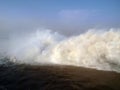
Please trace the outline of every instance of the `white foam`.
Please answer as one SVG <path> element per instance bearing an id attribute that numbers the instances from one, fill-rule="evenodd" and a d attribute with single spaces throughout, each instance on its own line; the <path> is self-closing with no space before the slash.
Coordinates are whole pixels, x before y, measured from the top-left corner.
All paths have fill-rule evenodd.
<path id="1" fill-rule="evenodd" d="M 83 34 L 81 34 L 77 36 L 73 36 L 68 38 L 55 32 L 51 32 L 50 30 L 37 31 L 37 32 L 29 36 L 25 39 L 22 39 L 18 44 L 17 42 L 14 46 L 14 50 L 13 48 L 10 53 L 11 56 L 17 58 L 15 59 L 12 58 L 13 61 L 20 63 L 30 63 L 34 62 L 36 63 L 45 64 L 49 63 L 52 64 L 56 64 L 80 66 L 85 67 L 98 69 L 103 70 L 107 70 L 120 72 L 120 29 L 111 29 L 107 31 L 102 30 L 101 32 L 98 32 L 98 30 L 91 30 Z"/>

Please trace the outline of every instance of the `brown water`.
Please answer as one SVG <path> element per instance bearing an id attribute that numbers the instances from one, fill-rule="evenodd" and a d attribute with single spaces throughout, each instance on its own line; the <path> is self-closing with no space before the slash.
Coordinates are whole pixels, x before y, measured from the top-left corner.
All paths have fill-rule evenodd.
<path id="1" fill-rule="evenodd" d="M 120 74 L 113 72 L 104 71 L 100 71 L 92 69 L 83 68 L 79 67 L 67 66 L 42 66 L 24 65 L 0 65 L 0 90 L 120 90 Z"/>

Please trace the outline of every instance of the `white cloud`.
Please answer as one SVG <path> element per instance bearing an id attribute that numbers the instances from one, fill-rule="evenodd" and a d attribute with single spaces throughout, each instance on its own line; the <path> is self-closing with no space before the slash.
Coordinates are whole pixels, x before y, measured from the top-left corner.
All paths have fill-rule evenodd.
<path id="1" fill-rule="evenodd" d="M 90 18 L 93 14 L 93 11 L 87 10 L 78 10 L 80 9 L 76 10 L 77 9 L 73 10 L 61 10 L 58 14 L 61 21 L 67 22 L 71 23 L 69 22 L 81 22 L 88 19 L 89 16 Z"/>

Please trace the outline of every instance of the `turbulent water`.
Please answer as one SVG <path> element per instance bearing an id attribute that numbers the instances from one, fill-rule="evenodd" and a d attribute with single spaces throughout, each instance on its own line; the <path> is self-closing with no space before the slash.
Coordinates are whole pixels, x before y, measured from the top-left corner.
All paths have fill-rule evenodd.
<path id="1" fill-rule="evenodd" d="M 101 30 L 97 30 L 93 29 L 94 30 L 88 30 L 88 32 L 78 35 L 79 36 L 66 37 L 63 35 L 58 34 L 60 33 L 49 31 L 51 30 L 40 30 L 35 33 L 29 35 L 24 37 L 21 37 L 21 39 L 14 39 L 10 44 L 9 50 L 8 54 L 10 58 L 10 60 L 16 63 L 39 64 L 52 64 L 69 65 L 80 66 L 89 68 L 93 68 L 101 70 L 106 70 L 120 72 L 120 29 Z"/>

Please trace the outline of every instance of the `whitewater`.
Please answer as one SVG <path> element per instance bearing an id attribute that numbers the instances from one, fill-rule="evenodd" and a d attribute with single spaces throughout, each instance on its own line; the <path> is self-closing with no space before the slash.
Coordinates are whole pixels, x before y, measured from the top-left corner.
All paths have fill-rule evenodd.
<path id="1" fill-rule="evenodd" d="M 51 30 L 37 30 L 36 32 L 16 40 L 16 39 L 10 42 L 9 47 L 8 55 L 9 55 L 11 61 L 15 63 L 33 64 L 40 64 L 44 65 L 45 64 L 49 64 L 54 65 L 52 64 L 59 65 L 68 65 L 79 66 L 88 68 L 92 68 L 100 70 L 111 71 L 115 71 L 120 73 L 120 29 L 115 29 L 103 30 L 91 29 L 93 30 L 88 30 L 88 31 L 79 35 L 68 37 L 67 37 L 56 32 L 52 32 Z"/>

